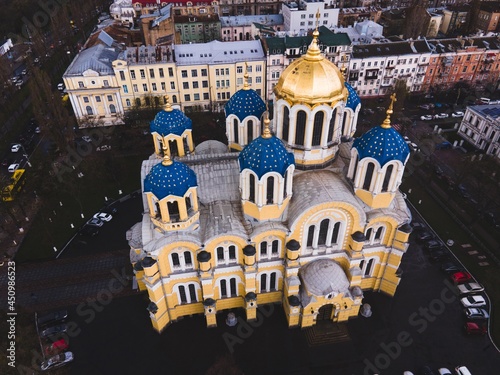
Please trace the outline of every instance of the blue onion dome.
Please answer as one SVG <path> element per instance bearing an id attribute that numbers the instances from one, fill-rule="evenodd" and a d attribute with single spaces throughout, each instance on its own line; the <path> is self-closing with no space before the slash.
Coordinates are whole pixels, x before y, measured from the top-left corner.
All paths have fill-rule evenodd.
<path id="1" fill-rule="evenodd" d="M 393 103 L 395 100 L 395 95 L 391 95 L 392 100 L 388 110 L 386 111 L 387 117 L 381 125 L 371 129 L 353 142 L 353 147 L 357 149 L 360 160 L 366 157 L 371 157 L 378 161 L 381 166 L 392 160 L 399 160 L 404 164 L 410 152 L 409 148 L 403 138 L 395 129 L 391 127 L 390 120 L 390 116 L 393 112 Z"/>
<path id="2" fill-rule="evenodd" d="M 167 102 L 165 108 L 156 114 L 154 120 L 150 122 L 150 133 L 157 132 L 162 136 L 166 136 L 170 134 L 181 136 L 186 129 L 192 129 L 192 120 L 187 117 L 183 112 L 178 109 L 173 109 L 170 104 L 167 95 Z"/>
<path id="3" fill-rule="evenodd" d="M 266 108 L 265 103 L 255 90 L 251 89 L 248 83 L 248 73 L 245 71 L 245 80 L 244 87 L 235 93 L 225 105 L 225 114 L 226 118 L 232 114 L 237 116 L 240 121 L 242 121 L 247 117 L 252 115 L 260 119 Z"/>
<path id="4" fill-rule="evenodd" d="M 197 179 L 194 171 L 182 163 L 171 160 L 166 153 L 163 161 L 153 166 L 144 181 L 144 192 L 151 192 L 160 200 L 170 195 L 181 197 L 186 193 L 188 189 L 197 185 Z"/>
<path id="5" fill-rule="evenodd" d="M 251 142 L 242 150 L 238 158 L 240 167 L 240 172 L 247 168 L 253 171 L 257 175 L 259 179 L 265 174 L 269 172 L 276 172 L 283 176 L 290 165 L 295 164 L 293 153 L 287 151 L 282 141 L 276 137 L 272 135 L 269 129 L 270 119 L 266 116 L 264 123 L 265 127 L 262 135 Z"/>
<path id="6" fill-rule="evenodd" d="M 355 110 L 357 106 L 361 103 L 359 96 L 349 83 L 345 82 L 345 87 L 347 88 L 348 94 L 346 105 L 346 107 L 350 108 L 353 110 Z"/>

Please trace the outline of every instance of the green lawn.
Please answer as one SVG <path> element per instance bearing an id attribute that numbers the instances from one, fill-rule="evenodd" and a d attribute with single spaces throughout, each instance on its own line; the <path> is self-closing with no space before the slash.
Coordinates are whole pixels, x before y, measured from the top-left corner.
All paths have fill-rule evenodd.
<path id="1" fill-rule="evenodd" d="M 492 304 L 491 334 L 496 343 L 500 342 L 500 309 L 494 307 L 500 305 L 500 292 L 497 288 L 500 283 L 500 274 L 497 266 L 492 259 L 486 259 L 491 265 L 486 267 L 479 266 L 477 258 L 468 254 L 460 245 L 466 243 L 471 244 L 474 249 L 479 251 L 485 255 L 478 244 L 471 240 L 467 233 L 463 230 L 425 189 L 421 184 L 422 182 L 415 173 L 406 179 L 402 185 L 402 190 L 406 192 L 411 188 L 411 193 L 408 193 L 408 198 L 415 207 L 443 240 L 453 239 L 455 243 L 451 249 L 458 259 L 462 262 L 478 281 L 484 285 Z"/>

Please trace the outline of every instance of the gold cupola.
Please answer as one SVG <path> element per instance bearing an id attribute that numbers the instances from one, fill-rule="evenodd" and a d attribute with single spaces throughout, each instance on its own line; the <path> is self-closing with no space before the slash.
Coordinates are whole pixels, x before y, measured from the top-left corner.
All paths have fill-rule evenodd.
<path id="1" fill-rule="evenodd" d="M 323 56 L 318 45 L 319 32 L 317 28 L 313 33 L 313 40 L 309 46 L 306 54 L 291 63 L 283 73 L 274 89 L 274 93 L 277 99 L 285 99 L 291 104 L 303 103 L 312 106 L 317 104 L 334 103 L 342 100 L 346 100 L 348 94 L 344 84 L 344 79 L 343 75 L 337 66 Z"/>

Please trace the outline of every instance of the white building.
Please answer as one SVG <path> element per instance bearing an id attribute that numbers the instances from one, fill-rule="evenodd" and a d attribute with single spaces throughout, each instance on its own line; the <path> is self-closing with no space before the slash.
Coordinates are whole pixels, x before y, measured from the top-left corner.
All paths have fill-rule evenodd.
<path id="1" fill-rule="evenodd" d="M 335 33 L 347 33 L 353 45 L 360 44 L 369 44 L 380 40 L 383 36 L 383 26 L 375 22 L 368 20 L 356 23 L 354 26 L 334 28 Z"/>
<path id="2" fill-rule="evenodd" d="M 6 53 L 13 47 L 12 41 L 10 38 L 0 42 L 0 56 L 4 55 Z"/>
<path id="3" fill-rule="evenodd" d="M 326 1 L 320 0 L 301 0 L 300 2 L 290 1 L 282 3 L 282 12 L 284 19 L 284 24 L 285 30 L 293 32 L 297 34 L 303 35 L 307 32 L 316 28 L 317 21 L 319 21 L 319 26 L 325 26 L 331 29 L 338 26 L 339 9 L 335 7 L 335 2 L 331 0 Z M 316 18 L 319 13 L 319 19 Z"/>
<path id="4" fill-rule="evenodd" d="M 487 155 L 492 155 L 499 159 L 500 159 L 500 105 L 477 105 L 468 107 L 459 129 L 458 134 L 465 140 L 479 149 L 485 151 Z"/>
<path id="5" fill-rule="evenodd" d="M 260 28 L 265 27 L 276 32 L 282 31 L 284 27 L 283 15 L 257 15 L 255 16 L 236 16 L 220 17 L 221 27 L 221 41 L 254 40 L 256 35 L 260 34 Z"/>

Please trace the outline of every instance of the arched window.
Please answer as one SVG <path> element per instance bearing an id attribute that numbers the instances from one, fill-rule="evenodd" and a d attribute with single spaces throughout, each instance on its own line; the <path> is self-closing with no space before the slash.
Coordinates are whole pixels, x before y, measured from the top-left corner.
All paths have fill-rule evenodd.
<path id="1" fill-rule="evenodd" d="M 190 303 L 197 302 L 198 298 L 197 297 L 196 288 L 194 284 L 189 284 L 189 295 L 191 300 Z"/>
<path id="2" fill-rule="evenodd" d="M 289 108 L 285 106 L 283 110 L 283 124 L 282 139 L 286 142 L 288 143 L 289 133 Z"/>
<path id="3" fill-rule="evenodd" d="M 141 107 L 141 100 L 140 98 L 136 98 L 135 101 L 136 108 L 137 107 Z"/>
<path id="4" fill-rule="evenodd" d="M 189 147 L 188 140 L 187 136 L 182 138 L 183 142 L 184 153 L 187 154 L 191 153 L 190 152 Z"/>
<path id="5" fill-rule="evenodd" d="M 266 194 L 266 203 L 269 204 L 275 203 L 274 202 L 274 180 L 275 180 L 273 176 L 269 176 L 267 179 Z"/>
<path id="6" fill-rule="evenodd" d="M 393 165 L 391 164 L 386 168 L 386 172 L 384 178 L 382 188 L 382 192 L 387 192 L 389 187 L 389 182 L 390 184 L 391 177 L 393 170 Z"/>
<path id="7" fill-rule="evenodd" d="M 371 274 L 372 269 L 374 261 L 373 257 L 372 259 L 369 260 L 364 271 L 364 276 L 370 276 Z"/>
<path id="8" fill-rule="evenodd" d="M 307 116 L 305 111 L 301 110 L 297 113 L 296 127 L 295 138 L 295 144 L 298 145 L 303 146 L 304 144 L 305 136 L 306 120 Z"/>
<path id="9" fill-rule="evenodd" d="M 356 175 L 357 173 L 358 165 L 359 157 L 358 159 L 358 154 L 356 153 L 354 157 L 355 158 L 354 161 L 354 167 L 352 179 L 353 183 L 355 180 Z"/>
<path id="10" fill-rule="evenodd" d="M 272 253 L 273 255 L 277 255 L 279 252 L 279 240 L 274 240 L 272 243 Z"/>
<path id="11" fill-rule="evenodd" d="M 114 104 L 110 104 L 109 109 L 110 109 L 110 113 L 115 114 L 116 112 L 116 108 Z"/>
<path id="12" fill-rule="evenodd" d="M 159 107 L 160 103 L 160 98 L 156 96 L 154 98 L 154 103 L 156 107 Z"/>
<path id="13" fill-rule="evenodd" d="M 155 214 L 155 218 L 159 219 L 160 217 L 161 219 L 161 211 L 159 202 L 155 202 L 155 207 L 156 211 Z"/>
<path id="14" fill-rule="evenodd" d="M 333 140 L 335 123 L 337 115 L 337 108 L 335 108 L 332 114 L 332 116 L 330 120 L 328 133 L 327 142 L 332 142 Z"/>
<path id="15" fill-rule="evenodd" d="M 313 243 L 315 230 L 315 226 L 313 225 L 312 225 L 308 228 L 307 243 L 307 247 L 312 247 Z"/>
<path id="16" fill-rule="evenodd" d="M 167 202 L 167 206 L 171 221 L 173 221 L 174 222 L 179 220 L 179 211 L 178 202 L 176 201 L 172 202 Z"/>
<path id="17" fill-rule="evenodd" d="M 186 210 L 189 211 L 192 207 L 190 197 L 185 197 Z"/>
<path id="18" fill-rule="evenodd" d="M 132 106 L 131 105 L 130 99 L 126 99 L 126 106 L 128 107 Z"/>
<path id="19" fill-rule="evenodd" d="M 91 116 L 93 115 L 93 111 L 91 107 L 90 106 L 86 106 L 87 115 Z"/>
<path id="20" fill-rule="evenodd" d="M 180 265 L 179 255 L 176 253 L 172 253 L 171 255 L 172 265 L 175 267 L 179 267 Z"/>
<path id="21" fill-rule="evenodd" d="M 233 119 L 233 133 L 234 141 L 235 143 L 239 143 L 238 126 L 238 121 L 237 119 Z"/>
<path id="22" fill-rule="evenodd" d="M 183 253 L 184 257 L 184 261 L 186 266 L 192 266 L 192 259 L 191 252 L 187 251 L 186 251 Z"/>
<path id="23" fill-rule="evenodd" d="M 341 224 L 342 223 L 338 222 L 334 225 L 332 234 L 331 243 L 334 244 L 338 243 L 338 238 L 340 230 L 340 226 Z"/>
<path id="24" fill-rule="evenodd" d="M 250 174 L 249 179 L 249 201 L 255 203 L 255 185 L 256 181 L 255 180 L 255 176 L 252 174 Z"/>
<path id="25" fill-rule="evenodd" d="M 178 155 L 178 149 L 176 140 L 169 140 L 170 156 L 173 157 Z"/>
<path id="26" fill-rule="evenodd" d="M 253 139 L 253 122 L 252 120 L 248 120 L 247 123 L 247 144 L 251 142 Z"/>
<path id="27" fill-rule="evenodd" d="M 381 239 L 382 233 L 384 228 L 382 226 L 378 228 L 375 234 L 374 240 L 375 239 L 376 241 L 380 241 Z"/>
<path id="28" fill-rule="evenodd" d="M 288 176 L 288 169 L 285 173 L 284 178 L 284 185 L 283 194 L 283 198 L 286 198 L 287 196 L 287 190 L 288 180 L 287 182 Z"/>
<path id="29" fill-rule="evenodd" d="M 277 279 L 277 272 L 273 272 L 269 273 L 265 273 L 261 274 L 260 279 L 260 292 L 262 293 L 276 291 L 278 290 Z"/>
<path id="30" fill-rule="evenodd" d="M 263 254 L 264 256 L 267 255 L 267 241 L 263 241 L 262 243 L 261 241 L 260 248 L 260 253 L 261 257 Z"/>
<path id="31" fill-rule="evenodd" d="M 371 237 L 373 230 L 374 229 L 370 228 L 366 231 L 365 237 L 366 241 L 370 241 L 371 239 Z"/>
<path id="32" fill-rule="evenodd" d="M 346 132 L 347 114 L 347 112 L 344 112 L 344 114 L 342 120 L 342 135 L 346 136 L 347 135 Z"/>
<path id="33" fill-rule="evenodd" d="M 262 292 L 266 292 L 267 282 L 267 273 L 266 275 L 265 273 L 261 275 L 260 282 L 260 287 L 261 285 L 260 291 Z"/>
<path id="34" fill-rule="evenodd" d="M 370 188 L 371 183 L 375 165 L 371 162 L 369 162 L 366 170 L 365 177 L 363 185 L 363 189 L 365 190 L 369 190 Z"/>
<path id="35" fill-rule="evenodd" d="M 177 96 L 175 95 L 172 96 L 172 101 L 173 103 L 177 103 Z"/>
<path id="36" fill-rule="evenodd" d="M 321 143 L 321 138 L 322 134 L 324 117 L 324 111 L 320 111 L 315 114 L 314 121 L 313 131 L 312 142 L 312 146 L 319 146 Z"/>
<path id="37" fill-rule="evenodd" d="M 320 226 L 319 234 L 318 239 L 318 245 L 325 245 L 326 243 L 327 237 L 330 221 L 329 219 L 325 219 L 321 221 Z"/>
<path id="38" fill-rule="evenodd" d="M 182 284 L 180 287 L 179 285 L 179 296 L 181 304 L 183 303 L 187 303 L 187 298 L 185 290 L 185 288 Z"/>

